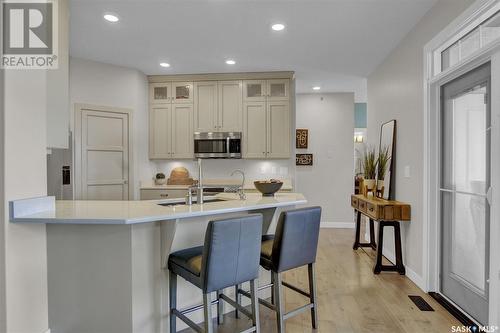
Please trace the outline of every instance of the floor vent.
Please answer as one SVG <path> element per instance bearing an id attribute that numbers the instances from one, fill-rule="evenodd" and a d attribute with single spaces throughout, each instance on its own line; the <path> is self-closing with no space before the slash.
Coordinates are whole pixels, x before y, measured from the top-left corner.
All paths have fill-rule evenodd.
<path id="1" fill-rule="evenodd" d="M 434 309 L 420 296 L 409 295 L 408 297 L 412 300 L 415 305 L 422 311 L 434 311 Z"/>

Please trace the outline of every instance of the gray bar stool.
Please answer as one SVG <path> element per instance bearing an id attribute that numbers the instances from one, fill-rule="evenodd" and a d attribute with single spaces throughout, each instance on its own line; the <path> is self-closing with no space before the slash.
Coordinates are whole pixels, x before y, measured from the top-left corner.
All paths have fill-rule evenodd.
<path id="1" fill-rule="evenodd" d="M 267 270 L 271 271 L 271 284 L 259 288 L 259 290 L 271 287 L 272 291 L 271 303 L 263 299 L 259 299 L 260 303 L 271 309 L 276 311 L 278 332 L 285 332 L 285 320 L 310 308 L 311 314 L 312 326 L 315 330 L 318 326 L 317 301 L 315 279 L 315 266 L 321 215 L 321 207 L 311 207 L 283 212 L 280 216 L 277 226 L 275 235 L 266 235 L 262 237 L 261 257 L 260 262 L 261 266 Z M 281 273 L 304 265 L 308 265 L 309 293 L 281 280 Z M 284 314 L 284 305 L 282 285 L 309 298 L 310 303 Z M 236 285 L 237 295 L 252 296 L 247 292 L 242 290 Z"/>
<path id="2" fill-rule="evenodd" d="M 213 333 L 213 329 L 211 308 L 212 304 L 218 304 L 218 324 L 222 323 L 222 299 L 253 320 L 253 326 L 244 332 L 260 332 L 259 325 L 259 316 L 256 289 L 256 282 L 258 277 L 262 230 L 262 214 L 253 214 L 238 218 L 233 218 L 210 221 L 206 231 L 204 245 L 175 252 L 170 254 L 168 262 L 169 275 L 170 321 L 170 333 L 176 332 L 176 318 L 180 319 L 197 332 Z M 177 276 L 180 276 L 202 290 L 203 296 L 203 305 L 196 306 L 185 310 L 176 309 Z M 223 294 L 222 289 L 244 283 L 250 281 L 251 312 Z M 204 308 L 204 328 L 200 327 L 186 316 L 186 314 Z M 217 291 L 217 299 L 212 302 L 210 294 Z"/>

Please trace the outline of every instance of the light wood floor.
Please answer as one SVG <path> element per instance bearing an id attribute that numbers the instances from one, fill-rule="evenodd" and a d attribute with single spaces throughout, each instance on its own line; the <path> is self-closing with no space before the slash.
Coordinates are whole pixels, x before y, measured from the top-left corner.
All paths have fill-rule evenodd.
<path id="1" fill-rule="evenodd" d="M 319 302 L 319 330 L 311 329 L 309 312 L 305 312 L 286 321 L 286 332 L 362 333 L 367 332 L 389 333 L 402 332 L 416 333 L 425 332 L 451 332 L 451 325 L 461 325 L 457 320 L 407 278 L 396 273 L 383 273 L 377 276 L 372 273 L 375 253 L 370 249 L 351 250 L 355 231 L 348 229 L 321 229 L 316 269 L 318 298 Z M 238 332 L 251 326 L 248 319 L 234 319 L 234 313 L 226 314 L 224 324 L 216 328 L 216 332 L 221 333 Z M 261 332 L 277 332 L 274 312 L 260 305 Z M 284 280 L 307 290 L 307 269 L 303 268 L 285 273 Z M 307 303 L 306 298 L 284 287 L 286 311 Z M 422 312 L 409 300 L 408 295 L 420 295 L 434 308 L 435 312 Z"/>

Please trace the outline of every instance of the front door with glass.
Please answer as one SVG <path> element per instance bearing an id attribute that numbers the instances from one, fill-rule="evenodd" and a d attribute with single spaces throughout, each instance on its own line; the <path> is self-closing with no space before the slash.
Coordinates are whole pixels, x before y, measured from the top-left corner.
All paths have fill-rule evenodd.
<path id="1" fill-rule="evenodd" d="M 489 237 L 490 209 L 489 195 L 490 189 L 490 135 L 491 129 L 490 92 L 491 72 L 490 65 L 486 64 L 442 86 L 441 91 L 442 100 L 441 115 L 441 183 L 440 187 L 441 199 L 440 209 L 441 213 L 441 272 L 440 277 L 441 293 L 480 323 L 487 324 L 488 318 Z"/>

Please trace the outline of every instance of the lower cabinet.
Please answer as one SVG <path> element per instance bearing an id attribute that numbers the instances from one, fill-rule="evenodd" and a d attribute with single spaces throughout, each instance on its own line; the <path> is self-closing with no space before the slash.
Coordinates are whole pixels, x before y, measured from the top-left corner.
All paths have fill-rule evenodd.
<path id="1" fill-rule="evenodd" d="M 284 101 L 269 101 L 267 102 L 246 102 L 244 105 L 244 127 L 243 136 L 244 140 L 243 153 L 244 158 L 290 158 L 290 110 L 289 103 Z"/>
<path id="2" fill-rule="evenodd" d="M 186 159 L 193 158 L 193 106 L 190 104 L 159 104 L 150 106 L 150 133 L 149 155 L 150 159 Z"/>
<path id="3" fill-rule="evenodd" d="M 140 192 L 140 199 L 143 200 L 160 200 L 164 199 L 183 198 L 186 196 L 188 190 L 186 189 L 141 189 Z"/>

